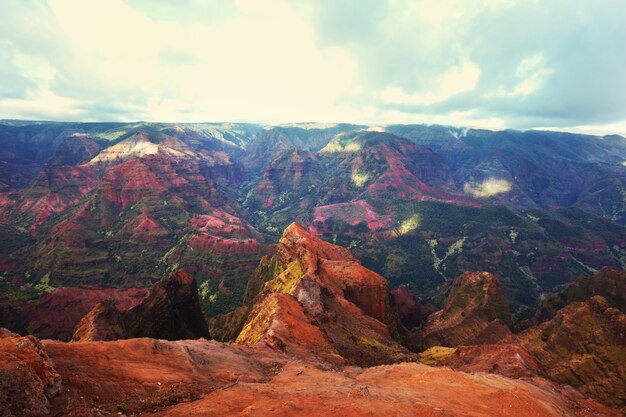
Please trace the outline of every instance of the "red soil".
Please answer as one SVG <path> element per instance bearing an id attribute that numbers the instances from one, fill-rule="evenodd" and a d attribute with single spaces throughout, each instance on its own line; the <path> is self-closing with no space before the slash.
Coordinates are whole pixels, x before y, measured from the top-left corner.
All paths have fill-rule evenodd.
<path id="1" fill-rule="evenodd" d="M 382 215 L 376 212 L 370 204 L 363 200 L 358 201 L 320 206 L 314 208 L 314 218 L 313 223 L 322 223 L 331 218 L 344 221 L 353 226 L 365 221 L 370 231 L 375 231 L 388 228 L 392 225 L 393 221 L 392 216 Z"/>
<path id="2" fill-rule="evenodd" d="M 255 239 L 251 238 L 243 239 L 222 238 L 214 236 L 204 235 L 196 235 L 189 238 L 188 246 L 190 250 L 199 250 L 213 252 L 219 254 L 252 254 L 259 253 L 264 249 L 264 245 Z"/>

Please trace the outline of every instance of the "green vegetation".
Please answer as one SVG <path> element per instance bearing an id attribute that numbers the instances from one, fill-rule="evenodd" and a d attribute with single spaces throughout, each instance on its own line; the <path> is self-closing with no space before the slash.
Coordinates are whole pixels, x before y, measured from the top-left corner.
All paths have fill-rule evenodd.
<path id="1" fill-rule="evenodd" d="M 203 311 L 212 317 L 232 310 L 254 295 L 273 275 L 273 264 L 254 272 L 266 248 L 256 253 L 224 253 L 190 244 L 199 232 L 189 225 L 192 217 L 219 209 L 237 216 L 254 227 L 248 232 L 262 243 L 276 243 L 284 228 L 294 221 L 315 226 L 326 240 L 351 249 L 366 266 L 384 275 L 393 286 L 406 283 L 422 300 L 437 306 L 450 290 L 449 282 L 463 270 L 488 270 L 502 279 L 516 318 L 525 318 L 536 308 L 541 293 L 558 290 L 575 277 L 607 265 L 626 265 L 623 182 L 597 163 L 590 164 L 563 143 L 573 140 L 587 141 L 574 135 L 561 142 L 547 133 L 464 131 L 438 126 L 398 126 L 387 129 L 405 135 L 410 141 L 383 132 L 355 131 L 363 126 L 335 125 L 329 126 L 297 125 L 269 128 L 253 125 L 219 124 L 118 123 L 68 124 L 56 123 L 4 124 L 0 129 L 14 139 L 12 153 L 39 166 L 53 156 L 59 140 L 76 132 L 100 146 L 107 147 L 143 131 L 153 143 L 161 143 L 165 134 L 177 137 L 201 156 L 196 162 L 180 161 L 170 164 L 152 156 L 143 160 L 155 184 L 116 184 L 102 180 L 111 167 L 97 166 L 95 189 L 82 194 L 80 183 L 57 181 L 52 164 L 39 174 L 28 172 L 14 187 L 20 190 L 16 207 L 52 194 L 71 204 L 54 213 L 31 233 L 38 211 L 12 209 L 0 231 L 0 260 L 8 265 L 0 280 L 0 291 L 15 299 L 30 300 L 60 286 L 93 284 L 118 287 L 147 286 L 167 272 L 182 267 L 192 272 L 198 283 Z M 403 178 L 410 172 L 436 191 L 480 180 L 482 166 L 517 180 L 507 207 L 488 203 L 502 201 L 485 199 L 477 206 L 428 201 L 429 195 L 410 195 L 416 180 Z M 349 204 L 321 216 L 319 207 L 363 200 L 374 208 L 378 230 L 370 230 L 372 214 Z M 567 155 L 567 164 L 555 163 L 563 172 L 546 172 L 542 154 Z M 580 191 L 580 183 L 570 179 L 580 172 L 587 172 L 584 183 L 597 181 L 578 195 L 568 194 L 566 189 Z M 290 275 L 296 268 L 274 283 L 277 291 L 290 291 Z M 138 227 L 145 212 L 158 227 Z M 224 238 L 237 238 L 236 233 L 219 230 L 209 232 Z M 458 159 L 458 149 L 473 162 L 471 168 Z M 430 154 L 409 141 L 433 148 L 439 155 Z M 449 173 L 452 179 L 442 187 L 425 180 L 443 181 Z M 609 148 L 602 138 L 595 138 L 592 145 Z M 543 210 L 536 207 L 568 207 L 562 210 Z M 119 178 L 128 178 L 133 172 L 120 172 Z M 545 140 L 552 147 L 550 151 L 540 145 Z M 121 207 L 122 193 L 129 204 Z M 530 176 L 519 172 L 539 172 Z"/>
<path id="2" fill-rule="evenodd" d="M 129 413 L 130 409 L 128 405 L 126 403 L 122 402 L 121 402 L 116 405 L 116 410 L 125 414 Z"/>
<path id="3" fill-rule="evenodd" d="M 275 315 L 279 311 L 278 300 L 275 296 L 270 295 L 259 305 L 263 310 L 251 315 L 253 319 L 245 324 L 237 338 L 237 341 L 251 345 L 256 343 L 261 340 L 262 336 L 267 332 Z"/>
<path id="4" fill-rule="evenodd" d="M 418 354 L 418 358 L 419 362 L 426 365 L 433 365 L 444 359 L 448 358 L 452 356 L 456 353 L 457 349 L 448 347 L 434 346 Z"/>
<path id="5" fill-rule="evenodd" d="M 41 292 L 45 293 L 49 293 L 53 291 L 54 289 L 55 288 L 50 285 L 50 273 L 48 272 L 42 277 L 37 285 L 35 285 L 35 289 L 36 289 Z"/>

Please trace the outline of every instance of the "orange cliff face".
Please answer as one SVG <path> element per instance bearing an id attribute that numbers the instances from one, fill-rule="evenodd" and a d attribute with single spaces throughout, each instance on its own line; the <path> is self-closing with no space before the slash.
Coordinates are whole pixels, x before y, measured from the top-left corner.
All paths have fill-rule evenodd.
<path id="1" fill-rule="evenodd" d="M 545 372 L 539 363 L 524 349 L 514 344 L 485 344 L 481 345 L 460 346 L 456 348 L 452 348 L 437 346 L 430 348 L 419 354 L 420 362 L 434 366 L 446 366 L 458 371 L 472 373 L 477 372 L 501 375 L 513 379 L 523 378 L 546 377 Z"/>
<path id="2" fill-rule="evenodd" d="M 388 363 L 410 358 L 411 354 L 391 338 L 395 323 L 388 286 L 383 277 L 363 267 L 348 250 L 326 242 L 312 235 L 296 222 L 286 229 L 277 246 L 272 262 L 274 266 L 273 274 L 265 284 L 246 323 L 237 339 L 239 343 L 251 345 L 266 344 L 286 352 L 301 355 L 313 355 L 340 362 L 368 364 Z"/>
<path id="3" fill-rule="evenodd" d="M 0 329 L 0 415 L 7 416 L 27 415 L 44 415 L 50 413 L 50 400 L 62 393 L 63 386 L 61 377 L 51 361 L 45 348 L 39 340 L 32 336 L 22 337 L 5 329 Z"/>
<path id="4" fill-rule="evenodd" d="M 268 383 L 239 383 L 225 389 L 218 389 L 195 402 L 183 403 L 149 415 L 153 416 L 186 417 L 191 415 L 214 416 L 334 416 L 357 417 L 370 415 L 380 417 L 435 417 L 444 416 L 501 417 L 612 416 L 619 416 L 618 412 L 605 408 L 590 400 L 586 400 L 572 388 L 560 388 L 542 379 L 535 384 L 519 380 L 511 380 L 497 375 L 477 374 L 473 375 L 444 368 L 436 368 L 414 363 L 406 363 L 368 368 L 346 368 L 340 372 L 321 369 L 303 364 L 290 362 Z"/>

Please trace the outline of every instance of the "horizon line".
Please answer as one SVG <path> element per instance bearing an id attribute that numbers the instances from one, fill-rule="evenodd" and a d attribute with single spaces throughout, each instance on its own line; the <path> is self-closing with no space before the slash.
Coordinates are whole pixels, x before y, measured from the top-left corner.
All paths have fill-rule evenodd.
<path id="1" fill-rule="evenodd" d="M 594 126 L 586 126 L 582 128 L 552 127 L 540 126 L 526 129 L 514 128 L 505 128 L 499 129 L 486 127 L 468 126 L 436 123 L 416 122 L 392 122 L 388 123 L 358 122 L 350 122 L 346 121 L 338 122 L 310 121 L 286 122 L 272 122 L 250 121 L 235 120 L 219 121 L 155 121 L 145 120 L 123 121 L 102 120 L 96 121 L 58 120 L 38 119 L 0 118 L 0 123 L 8 122 L 29 123 L 76 124 L 117 124 L 121 125 L 138 124 L 142 123 L 147 124 L 189 125 L 212 124 L 218 125 L 222 124 L 238 124 L 257 125 L 266 128 L 287 126 L 292 125 L 296 126 L 301 125 L 353 125 L 370 127 L 411 126 L 438 127 L 497 132 L 513 131 L 522 133 L 535 131 L 536 132 L 545 132 L 564 133 L 600 137 L 618 136 L 622 138 L 626 138 L 626 132 L 618 132 L 611 130 L 599 128 L 594 132 Z"/>

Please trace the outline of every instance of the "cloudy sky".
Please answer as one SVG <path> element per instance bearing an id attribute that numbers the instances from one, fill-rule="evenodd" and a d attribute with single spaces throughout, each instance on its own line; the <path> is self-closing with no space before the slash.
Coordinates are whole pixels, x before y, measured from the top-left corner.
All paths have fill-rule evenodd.
<path id="1" fill-rule="evenodd" d="M 274 123 L 298 121 L 388 123 L 436 123 L 489 128 L 554 128 L 602 133 L 626 133 L 626 2 L 622 0 L 342 0 L 241 0 L 237 1 L 165 0 L 0 0 L 0 118 L 94 121 L 250 121 Z"/>

